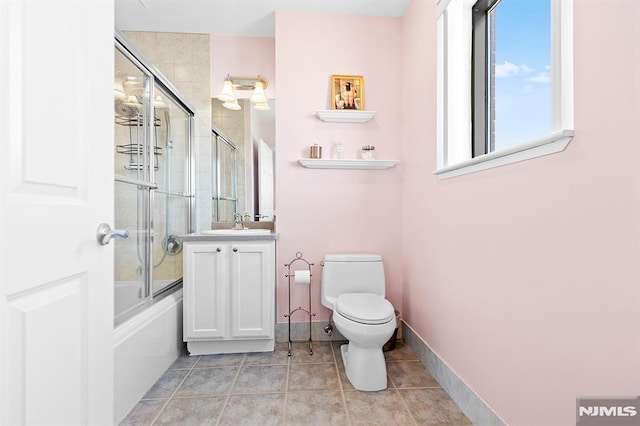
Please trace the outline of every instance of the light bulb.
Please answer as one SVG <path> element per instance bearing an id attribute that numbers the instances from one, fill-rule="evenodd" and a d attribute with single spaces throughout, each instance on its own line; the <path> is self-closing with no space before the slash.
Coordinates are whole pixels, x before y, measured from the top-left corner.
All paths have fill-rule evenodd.
<path id="1" fill-rule="evenodd" d="M 256 103 L 254 107 L 256 110 L 260 110 L 267 111 L 271 109 L 267 101 L 262 103 Z"/>
<path id="2" fill-rule="evenodd" d="M 262 103 L 266 103 L 267 99 L 264 93 L 264 85 L 261 81 L 257 81 L 255 85 L 255 90 L 250 99 L 254 104 Z"/>
<path id="3" fill-rule="evenodd" d="M 225 102 L 223 103 L 223 107 L 224 107 L 231 110 L 241 110 L 241 106 L 238 103 L 236 99 L 235 99 L 232 101 Z"/>
<path id="4" fill-rule="evenodd" d="M 222 90 L 220 93 L 217 97 L 220 100 L 224 102 L 232 102 L 236 100 L 236 99 L 233 92 L 233 87 L 232 83 L 230 79 L 226 79 L 224 82 Z"/>

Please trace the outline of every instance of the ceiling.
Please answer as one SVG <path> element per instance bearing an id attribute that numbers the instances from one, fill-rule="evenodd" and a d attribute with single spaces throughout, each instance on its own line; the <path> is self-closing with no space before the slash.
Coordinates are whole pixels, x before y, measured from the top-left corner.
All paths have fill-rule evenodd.
<path id="1" fill-rule="evenodd" d="M 273 37 L 275 30 L 275 10 L 281 10 L 311 13 L 343 14 L 396 17 L 403 16 L 411 0 L 115 0 L 115 21 L 117 29 L 123 31 L 143 31 L 166 32 L 197 33 L 240 36 Z"/>

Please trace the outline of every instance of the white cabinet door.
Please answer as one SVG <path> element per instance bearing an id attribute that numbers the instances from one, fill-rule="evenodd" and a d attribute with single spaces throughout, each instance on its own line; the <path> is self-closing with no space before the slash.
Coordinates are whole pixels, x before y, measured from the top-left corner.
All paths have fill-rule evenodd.
<path id="1" fill-rule="evenodd" d="M 274 260 L 274 242 L 243 243 L 232 243 L 231 264 L 231 338 L 245 338 L 250 337 L 269 338 L 274 336 L 274 295 L 275 291 Z"/>
<path id="2" fill-rule="evenodd" d="M 185 243 L 184 248 L 184 283 L 183 287 L 184 301 L 184 340 L 222 339 L 226 336 L 227 296 L 228 267 L 231 248 L 229 244 L 203 243 Z"/>
<path id="3" fill-rule="evenodd" d="M 113 85 L 113 1 L 0 1 L 0 201 L 0 390 L 0 425 L 113 425 L 113 244 L 102 246 L 97 243 L 96 230 L 101 221 L 113 224 Z"/>

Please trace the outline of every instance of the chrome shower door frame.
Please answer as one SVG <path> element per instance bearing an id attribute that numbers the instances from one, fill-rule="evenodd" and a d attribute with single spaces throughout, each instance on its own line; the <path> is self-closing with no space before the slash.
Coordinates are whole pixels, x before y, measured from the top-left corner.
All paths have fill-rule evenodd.
<path id="1" fill-rule="evenodd" d="M 138 68 L 144 76 L 143 87 L 143 95 L 144 105 L 142 119 L 142 169 L 137 178 L 132 178 L 127 176 L 115 175 L 115 181 L 130 185 L 135 185 L 138 190 L 142 190 L 141 198 L 142 210 L 142 223 L 143 235 L 142 248 L 144 263 L 144 296 L 141 302 L 123 312 L 123 317 L 128 317 L 130 312 L 143 305 L 154 297 L 153 284 L 153 267 L 154 263 L 153 252 L 154 227 L 153 208 L 155 204 L 157 186 L 154 165 L 154 159 L 156 143 L 153 129 L 155 113 L 154 102 L 156 86 L 160 88 L 160 92 L 171 99 L 185 114 L 187 118 L 185 157 L 186 185 L 185 192 L 170 193 L 187 199 L 187 212 L 186 225 L 188 232 L 193 232 L 193 225 L 195 221 L 195 198 L 194 194 L 195 164 L 193 146 L 195 119 L 195 108 L 191 106 L 167 78 L 130 43 L 122 33 L 115 31 L 115 48 Z M 178 279 L 172 285 L 178 285 L 182 279 Z"/>

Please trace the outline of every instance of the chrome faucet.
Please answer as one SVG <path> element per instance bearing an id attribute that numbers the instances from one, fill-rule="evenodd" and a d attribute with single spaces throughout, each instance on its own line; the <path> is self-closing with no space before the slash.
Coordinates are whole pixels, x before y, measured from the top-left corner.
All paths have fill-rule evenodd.
<path id="1" fill-rule="evenodd" d="M 243 218 L 243 216 L 239 213 L 235 213 L 234 216 L 235 225 L 234 229 L 236 230 L 240 230 L 244 229 Z"/>

